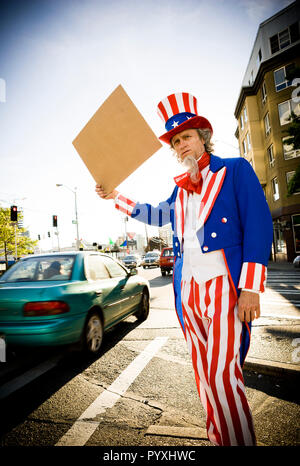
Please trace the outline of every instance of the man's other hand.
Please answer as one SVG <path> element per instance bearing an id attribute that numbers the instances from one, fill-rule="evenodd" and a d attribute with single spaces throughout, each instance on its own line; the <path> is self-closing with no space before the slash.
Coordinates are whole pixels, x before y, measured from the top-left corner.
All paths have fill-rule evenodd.
<path id="1" fill-rule="evenodd" d="M 256 318 L 260 317 L 260 298 L 259 293 L 255 293 L 250 291 L 242 290 L 240 296 L 238 300 L 238 316 L 241 322 L 245 322 L 243 321 L 250 322 Z"/>

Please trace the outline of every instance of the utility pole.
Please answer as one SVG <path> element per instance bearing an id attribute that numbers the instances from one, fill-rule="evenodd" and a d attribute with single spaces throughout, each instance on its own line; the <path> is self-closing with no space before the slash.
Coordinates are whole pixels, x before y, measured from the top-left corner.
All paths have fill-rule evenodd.
<path id="1" fill-rule="evenodd" d="M 76 243 L 76 248 L 78 251 L 80 247 L 79 228 L 78 216 L 77 203 L 77 187 L 74 188 L 74 190 L 63 184 L 56 184 L 57 187 L 64 187 L 73 193 L 75 197 L 75 205 L 76 229 L 77 234 Z M 74 223 L 73 221 L 72 223 Z"/>
<path id="2" fill-rule="evenodd" d="M 17 261 L 18 256 L 17 247 L 17 223 L 16 221 L 14 225 L 15 233 L 15 260 Z"/>
<path id="3" fill-rule="evenodd" d="M 124 222 L 125 224 L 125 233 L 126 247 L 130 253 L 129 244 L 128 246 L 128 241 L 127 228 L 128 216 L 125 216 Z"/>
<path id="4" fill-rule="evenodd" d="M 75 195 L 75 206 L 76 224 L 77 238 L 76 245 L 78 251 L 80 247 L 79 231 L 78 220 L 77 202 L 77 191 L 76 193 L 77 188 L 75 186 L 75 190 L 73 191 Z"/>
<path id="5" fill-rule="evenodd" d="M 18 213 L 17 207 L 16 205 L 12 205 L 10 209 L 10 219 L 14 226 L 15 238 L 15 259 L 17 262 L 17 231 Z"/>

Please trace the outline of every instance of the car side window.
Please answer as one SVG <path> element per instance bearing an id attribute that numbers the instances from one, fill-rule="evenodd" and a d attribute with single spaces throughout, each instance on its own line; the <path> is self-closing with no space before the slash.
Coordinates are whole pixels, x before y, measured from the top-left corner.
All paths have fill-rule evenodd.
<path id="1" fill-rule="evenodd" d="M 174 256 L 174 254 L 173 250 L 170 250 L 168 249 L 164 251 L 163 256 L 165 257 Z"/>
<path id="2" fill-rule="evenodd" d="M 103 260 L 105 265 L 109 271 L 111 277 L 114 278 L 119 277 L 123 277 L 127 276 L 127 273 L 121 265 L 120 265 L 112 259 L 108 257 L 104 257 L 102 258 Z"/>
<path id="3" fill-rule="evenodd" d="M 103 262 L 103 258 L 101 256 L 93 255 L 89 255 L 88 258 L 86 270 L 87 274 L 87 278 L 91 280 L 98 280 L 111 278 L 110 277 L 109 273 Z"/>

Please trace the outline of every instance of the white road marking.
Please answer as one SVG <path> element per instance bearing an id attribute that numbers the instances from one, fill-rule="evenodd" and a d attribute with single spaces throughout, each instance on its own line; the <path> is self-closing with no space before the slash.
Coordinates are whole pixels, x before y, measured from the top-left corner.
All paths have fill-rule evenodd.
<path id="1" fill-rule="evenodd" d="M 143 352 L 139 354 L 110 386 L 99 395 L 89 407 L 85 410 L 74 424 L 56 444 L 55 446 L 84 446 L 101 422 L 95 419 L 99 414 L 103 414 L 106 410 L 113 407 L 118 400 L 127 390 L 136 378 L 162 346 L 166 343 L 168 337 L 157 337 L 147 346 Z"/>

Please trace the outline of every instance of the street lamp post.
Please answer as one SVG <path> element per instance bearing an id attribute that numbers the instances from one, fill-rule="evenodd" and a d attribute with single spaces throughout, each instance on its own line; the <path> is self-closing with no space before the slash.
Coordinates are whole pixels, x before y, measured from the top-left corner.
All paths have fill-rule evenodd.
<path id="1" fill-rule="evenodd" d="M 64 187 L 71 191 L 74 194 L 75 198 L 75 208 L 76 226 L 77 235 L 76 242 L 76 249 L 79 250 L 79 246 L 80 242 L 79 237 L 79 228 L 78 219 L 77 200 L 77 191 L 76 193 L 77 188 L 75 186 L 74 190 L 63 184 L 56 184 L 57 187 Z"/>

